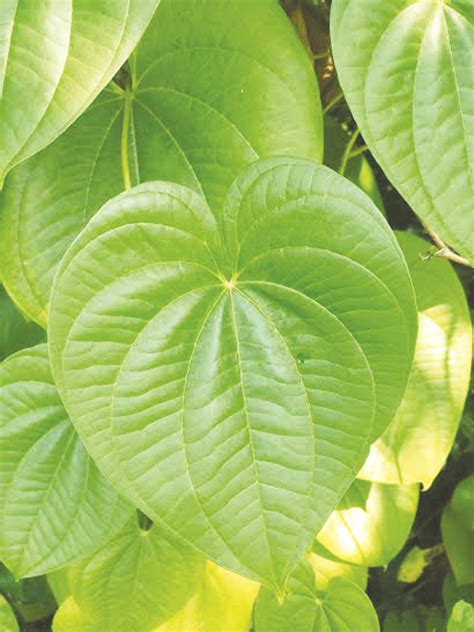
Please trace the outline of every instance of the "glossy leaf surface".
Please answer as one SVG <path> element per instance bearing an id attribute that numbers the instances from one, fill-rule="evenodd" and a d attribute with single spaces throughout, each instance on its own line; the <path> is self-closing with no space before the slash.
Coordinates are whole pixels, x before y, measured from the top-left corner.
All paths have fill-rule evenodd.
<path id="1" fill-rule="evenodd" d="M 472 205 L 474 193 L 474 75 L 472 71 L 472 53 L 474 46 L 474 4 L 463 0 L 333 0 L 331 16 L 331 43 L 339 79 L 348 103 L 367 144 L 391 181 L 426 226 L 460 254 L 474 264 L 474 216 Z"/>
<path id="2" fill-rule="evenodd" d="M 55 139 L 80 115 L 116 73 L 134 49 L 152 17 L 160 0 L 141 0 L 135 3 L 124 0 L 79 0 L 34 2 L 30 0 L 6 0 L 2 5 L 0 28 L 0 188 L 6 174 L 13 166 L 37 152 Z"/>
<path id="3" fill-rule="evenodd" d="M 241 175 L 230 189 L 223 211 L 213 214 L 202 197 L 176 184 L 147 183 L 112 200 L 95 215 L 62 260 L 53 293 L 49 333 L 55 377 L 75 424 L 90 451 L 110 480 L 152 519 L 162 522 L 222 565 L 281 590 L 287 576 L 343 494 L 366 455 L 369 438 L 382 432 L 398 404 L 408 376 L 415 333 L 413 296 L 404 260 L 384 219 L 362 192 L 329 169 L 304 160 L 279 158 L 258 162 Z"/>
<path id="4" fill-rule="evenodd" d="M 409 383 L 400 407 L 390 426 L 372 447 L 367 461 L 359 476 L 367 479 L 390 484 L 410 484 L 420 481 L 427 489 L 444 465 L 453 444 L 468 391 L 471 365 L 472 326 L 464 290 L 455 272 L 447 261 L 435 258 L 427 259 L 422 258 L 429 248 L 428 242 L 412 234 L 398 232 L 397 237 L 408 264 L 414 285 L 418 308 L 418 335 L 414 361 Z"/>
<path id="5" fill-rule="evenodd" d="M 105 91 L 73 126 L 51 146 L 15 170 L 8 179 L 0 199 L 5 250 L 0 256 L 9 293 L 30 317 L 45 326 L 50 292 L 55 269 L 67 247 L 94 213 L 109 199 L 124 190 L 124 184 L 161 179 L 186 185 L 205 195 L 211 206 L 220 210 L 229 185 L 244 167 L 258 158 L 273 155 L 288 155 L 321 160 L 323 139 L 321 111 L 317 86 L 309 60 L 277 0 L 259 0 L 250 11 L 243 11 L 240 0 L 204 0 L 190 4 L 188 0 L 163 0 L 129 65 L 123 89 L 114 84 Z"/>
<path id="6" fill-rule="evenodd" d="M 71 568 L 68 573 L 71 596 L 64 601 L 54 617 L 53 628 L 55 632 L 82 630 L 116 632 L 149 632 L 176 613 L 198 589 L 204 573 L 204 559 L 188 548 L 174 543 L 154 525 L 144 532 L 134 516 L 125 527 L 100 550 L 80 564 Z"/>
<path id="7" fill-rule="evenodd" d="M 2 455 L 0 463 L 0 557 L 17 577 L 36 575 L 77 560 L 99 546 L 121 527 L 130 514 L 131 508 L 108 484 L 88 455 L 67 416 L 51 376 L 46 345 L 39 345 L 11 356 L 0 365 L 0 451 Z"/>
<path id="8" fill-rule="evenodd" d="M 385 485 L 359 480 L 355 480 L 317 537 L 318 541 L 333 554 L 343 560 L 364 566 L 385 566 L 401 550 L 409 535 L 415 516 L 418 504 L 419 488 L 417 484 L 407 486 Z"/>
<path id="9" fill-rule="evenodd" d="M 359 586 L 343 578 L 335 578 L 330 581 L 325 592 L 321 593 L 316 591 L 313 572 L 308 562 L 304 562 L 295 570 L 288 583 L 288 593 L 281 605 L 268 589 L 262 588 L 257 599 L 255 611 L 255 632 L 262 632 L 297 632 L 345 632 L 349 629 L 367 632 L 378 632 L 380 628 L 375 610 L 369 598 Z"/>

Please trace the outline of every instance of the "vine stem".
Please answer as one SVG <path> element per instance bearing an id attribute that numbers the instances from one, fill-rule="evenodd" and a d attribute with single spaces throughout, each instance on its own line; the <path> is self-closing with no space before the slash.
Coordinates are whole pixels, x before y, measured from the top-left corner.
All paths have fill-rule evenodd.
<path id="1" fill-rule="evenodd" d="M 323 115 L 324 115 L 330 111 L 343 97 L 343 93 L 341 92 L 334 97 L 329 101 L 323 109 Z"/>
<path id="2" fill-rule="evenodd" d="M 447 259 L 457 264 L 466 266 L 470 267 L 470 263 L 469 260 L 459 255 L 451 250 L 441 239 L 437 234 L 425 228 L 426 233 L 428 234 L 438 249 L 437 251 L 424 256 L 425 259 L 434 256 L 441 258 Z"/>
<path id="3" fill-rule="evenodd" d="M 339 174 L 343 176 L 345 172 L 352 150 L 357 139 L 360 133 L 360 129 L 358 127 L 352 135 L 346 146 L 342 157 L 340 166 L 339 170 Z"/>
<path id="4" fill-rule="evenodd" d="M 124 96 L 125 96 L 124 112 L 122 125 L 121 144 L 121 159 L 123 179 L 125 190 L 129 190 L 131 187 L 131 181 L 128 154 L 128 135 L 130 120 L 131 102 L 132 94 L 127 91 Z"/>

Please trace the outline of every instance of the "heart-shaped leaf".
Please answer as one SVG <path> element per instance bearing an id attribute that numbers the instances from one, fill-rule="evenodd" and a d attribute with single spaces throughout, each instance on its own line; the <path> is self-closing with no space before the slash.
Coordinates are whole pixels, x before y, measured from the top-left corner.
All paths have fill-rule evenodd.
<path id="1" fill-rule="evenodd" d="M 313 569 L 315 577 L 315 584 L 317 591 L 326 591 L 329 583 L 334 577 L 341 577 L 358 585 L 362 590 L 366 589 L 368 578 L 368 568 L 363 566 L 352 564 L 341 560 L 333 555 L 318 542 L 313 543 L 312 551 L 308 554 L 307 558 Z"/>
<path id="2" fill-rule="evenodd" d="M 160 0 L 142 0 L 135 2 L 124 0 L 88 0 L 54 1 L 6 0 L 1 6 L 0 39 L 0 190 L 6 174 L 11 168 L 49 144 L 80 115 L 116 73 L 134 49 L 152 17 Z"/>
<path id="3" fill-rule="evenodd" d="M 424 224 L 474 265 L 474 214 L 471 209 L 474 192 L 474 129 L 472 53 L 474 46 L 474 4 L 462 0 L 333 0 L 331 16 L 331 40 L 337 72 L 347 101 L 369 147 L 391 181 L 404 197 Z"/>
<path id="4" fill-rule="evenodd" d="M 14 574 L 21 577 L 40 574 L 76 560 L 98 547 L 123 525 L 131 513 L 131 508 L 108 484 L 88 455 L 67 416 L 51 376 L 46 345 L 39 345 L 12 355 L 0 365 L 0 491 L 0 557 Z"/>
<path id="5" fill-rule="evenodd" d="M 370 632 L 379 632 L 379 626 L 376 612 L 369 598 L 359 586 L 341 577 L 330 580 L 325 591 L 321 592 L 316 589 L 314 575 L 309 562 L 303 561 L 289 578 L 287 595 L 281 604 L 268 589 L 262 588 L 257 599 L 255 610 L 255 632 L 320 632 L 344 632 L 351 630 Z"/>
<path id="6" fill-rule="evenodd" d="M 112 481 L 150 517 L 165 524 L 217 562 L 281 591 L 287 576 L 339 500 L 367 453 L 369 440 L 384 430 L 403 393 L 411 364 L 416 325 L 412 287 L 400 249 L 380 212 L 359 189 L 327 168 L 302 159 L 275 158 L 256 162 L 231 186 L 223 211 L 213 214 L 203 198 L 185 187 L 161 182 L 141 185 L 107 203 L 92 219 L 62 259 L 53 290 L 49 331 L 55 378 L 75 424 L 94 458 Z"/>
<path id="7" fill-rule="evenodd" d="M 355 480 L 340 502 L 338 506 L 317 536 L 318 541 L 334 555 L 348 562 L 365 566 L 386 566 L 402 548 L 408 537 L 413 524 L 418 504 L 419 488 L 417 484 L 404 486 L 398 485 L 385 485 L 359 480 Z"/>
<path id="8" fill-rule="evenodd" d="M 8 292 L 29 316 L 45 327 L 51 285 L 56 267 L 68 246 L 88 220 L 106 201 L 124 189 L 124 183 L 161 179 L 183 184 L 205 194 L 211 206 L 220 209 L 228 188 L 244 167 L 260 156 L 291 155 L 320 160 L 322 156 L 322 119 L 317 84 L 308 58 L 283 11 L 275 0 L 260 0 L 252 5 L 252 11 L 242 11 L 241 0 L 202 0 L 190 9 L 189 0 L 164 0 L 130 63 L 124 89 L 112 84 L 70 129 L 51 146 L 15 170 L 7 179 L 0 201 L 2 224 L 0 239 L 5 245 L 0 256 Z"/>
<path id="9" fill-rule="evenodd" d="M 472 326 L 464 289 L 449 262 L 436 258 L 422 258 L 429 248 L 429 244 L 424 240 L 410 233 L 398 233 L 397 237 L 408 264 L 414 285 L 418 308 L 418 335 L 414 361 L 408 386 L 397 414 L 383 435 L 373 444 L 368 458 L 359 476 L 366 479 L 389 484 L 407 484 L 421 482 L 425 489 L 429 487 L 443 466 L 453 444 L 468 391 L 471 365 Z"/>
<path id="10" fill-rule="evenodd" d="M 76 631 L 80 630 L 126 632 L 149 632 L 156 629 L 158 625 L 172 617 L 197 592 L 203 577 L 205 560 L 191 549 L 173 542 L 154 525 L 148 530 L 142 530 L 134 516 L 116 536 L 92 556 L 80 564 L 69 569 L 67 575 L 71 595 L 61 605 L 54 618 L 53 627 L 54 632 Z"/>

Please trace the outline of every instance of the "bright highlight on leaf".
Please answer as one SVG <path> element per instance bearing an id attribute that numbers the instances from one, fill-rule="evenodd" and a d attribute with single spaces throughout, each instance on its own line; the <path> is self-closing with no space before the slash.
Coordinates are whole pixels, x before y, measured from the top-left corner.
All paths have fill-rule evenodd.
<path id="1" fill-rule="evenodd" d="M 75 561 L 101 545 L 124 524 L 133 509 L 113 491 L 89 457 L 67 416 L 51 376 L 46 344 L 15 353 L 0 365 L 0 516 L 0 558 L 17 577 L 37 575 Z"/>
<path id="2" fill-rule="evenodd" d="M 474 49 L 474 3 L 463 0 L 333 0 L 331 14 L 331 43 L 338 75 L 348 103 L 367 144 L 391 181 L 426 226 L 474 266 L 474 217 L 472 201 L 474 196 L 474 129 L 472 53 Z"/>
<path id="3" fill-rule="evenodd" d="M 95 212 L 107 201 L 128 185 L 153 180 L 167 180 L 185 185 L 205 195 L 210 205 L 220 210 L 229 186 L 245 167 L 258 158 L 273 155 L 288 155 L 321 160 L 323 139 L 321 111 L 317 85 L 308 59 L 277 0 L 258 0 L 249 11 L 242 11 L 241 0 L 201 0 L 190 5 L 188 0 L 163 0 L 150 26 L 127 66 L 122 87 L 113 82 L 70 129 L 48 148 L 16 169 L 8 178 L 0 198 L 1 240 L 0 263 L 9 293 L 30 317 L 45 327 L 52 281 L 57 266 L 68 246 Z M 150 1 L 134 0 L 130 5 L 145 6 Z"/>
<path id="4" fill-rule="evenodd" d="M 262 160 L 247 170 L 231 187 L 223 211 L 213 214 L 202 197 L 176 184 L 152 183 L 141 185 L 112 200 L 95 215 L 64 257 L 55 282 L 49 328 L 55 378 L 75 424 L 95 460 L 115 485 L 151 518 L 162 523 L 217 562 L 282 592 L 287 577 L 342 495 L 367 454 L 368 441 L 385 429 L 403 393 L 411 362 L 415 333 L 415 312 L 408 273 L 399 248 L 381 214 L 356 187 L 328 169 L 305 160 L 281 159 Z"/>
<path id="5" fill-rule="evenodd" d="M 160 0 L 141 0 L 135 3 L 124 0 L 43 0 L 2 0 L 0 20 L 0 190 L 6 174 L 14 166 L 55 140 L 86 108 L 112 78 L 133 51 L 153 15 Z"/>
<path id="6" fill-rule="evenodd" d="M 348 562 L 365 566 L 383 566 L 389 563 L 402 548 L 407 539 L 414 521 L 418 504 L 419 488 L 418 484 L 402 486 L 371 483 L 356 479 L 344 496 L 338 506 L 317 536 L 318 541 L 334 555 Z"/>
<path id="7" fill-rule="evenodd" d="M 418 308 L 418 335 L 414 361 L 408 386 L 399 409 L 387 430 L 371 447 L 370 454 L 359 476 L 366 479 L 390 484 L 409 484 L 421 482 L 425 489 L 430 487 L 445 462 L 453 444 L 468 391 L 471 366 L 472 324 L 464 291 L 456 273 L 448 262 L 436 258 L 422 259 L 429 246 L 428 242 L 412 234 L 406 233 L 397 233 L 397 238 L 405 256 L 414 285 Z"/>

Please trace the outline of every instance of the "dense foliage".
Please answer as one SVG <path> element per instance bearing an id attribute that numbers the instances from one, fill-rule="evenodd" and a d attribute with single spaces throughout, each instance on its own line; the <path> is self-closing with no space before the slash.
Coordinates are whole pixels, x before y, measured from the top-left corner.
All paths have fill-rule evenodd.
<path id="1" fill-rule="evenodd" d="M 73 0 L 57 2 L 0 1 L 0 378 L 0 631 L 93 632 L 457 632 L 474 630 L 474 392 L 471 380 L 474 241 L 474 4 L 467 0 Z"/>

